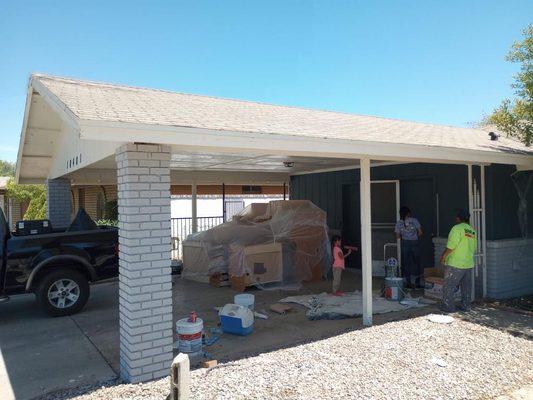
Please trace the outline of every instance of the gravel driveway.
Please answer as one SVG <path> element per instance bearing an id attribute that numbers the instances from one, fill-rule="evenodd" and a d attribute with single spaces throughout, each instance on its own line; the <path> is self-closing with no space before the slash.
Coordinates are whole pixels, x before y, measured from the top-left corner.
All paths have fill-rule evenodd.
<path id="1" fill-rule="evenodd" d="M 192 372 L 192 385 L 193 399 L 447 399 L 485 399 L 494 398 L 533 382 L 533 342 L 501 331 L 457 319 L 450 325 L 436 324 L 428 321 L 426 316 L 355 331 L 330 338 L 222 365 L 211 370 L 201 369 Z M 99 399 L 164 399 L 168 393 L 168 380 L 163 379 L 140 385 L 120 385 L 98 388 L 85 388 L 83 394 L 70 391 L 52 398 Z"/>

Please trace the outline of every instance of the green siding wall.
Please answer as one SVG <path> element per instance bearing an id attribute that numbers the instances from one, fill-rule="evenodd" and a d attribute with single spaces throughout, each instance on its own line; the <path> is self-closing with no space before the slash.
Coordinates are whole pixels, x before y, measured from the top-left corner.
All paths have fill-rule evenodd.
<path id="1" fill-rule="evenodd" d="M 429 204 L 433 207 L 432 203 L 437 195 L 439 204 L 439 232 L 436 232 L 436 220 L 433 232 L 426 232 L 438 236 L 446 236 L 454 222 L 454 211 L 458 208 L 468 208 L 467 175 L 467 167 L 463 165 L 429 164 L 415 163 L 371 168 L 371 180 L 400 180 L 400 186 L 409 186 L 409 182 L 419 179 L 431 179 L 433 183 L 433 193 L 434 199 L 420 198 L 409 196 L 412 200 L 408 205 L 416 216 L 417 211 Z M 510 176 L 515 170 L 514 166 L 493 165 L 486 167 L 486 196 L 487 240 L 521 237 L 517 215 L 518 197 Z M 292 199 L 309 199 L 327 212 L 329 226 L 333 229 L 342 229 L 342 184 L 359 185 L 359 170 L 341 171 L 293 176 L 291 178 L 290 195 Z M 533 186 L 528 192 L 529 218 L 529 232 L 533 237 Z M 479 168 L 474 167 L 474 176 L 479 176 Z"/>

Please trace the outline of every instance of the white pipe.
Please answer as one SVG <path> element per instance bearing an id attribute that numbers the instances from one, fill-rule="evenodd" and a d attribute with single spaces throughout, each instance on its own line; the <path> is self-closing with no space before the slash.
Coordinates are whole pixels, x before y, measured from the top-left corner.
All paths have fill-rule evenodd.
<path id="1" fill-rule="evenodd" d="M 361 224 L 361 242 L 362 264 L 362 289 L 363 311 L 363 326 L 372 326 L 372 249 L 371 226 L 371 190 L 370 167 L 370 159 L 363 157 L 360 161 L 360 202 Z"/>
<path id="2" fill-rule="evenodd" d="M 198 231 L 197 207 L 197 185 L 198 184 L 194 183 L 191 186 L 191 190 L 192 196 L 191 201 L 192 223 L 192 233 L 197 233 Z"/>
<path id="3" fill-rule="evenodd" d="M 482 254 L 483 252 L 482 261 L 482 268 L 483 274 L 482 278 L 483 284 L 483 296 L 485 299 L 487 292 L 487 260 L 486 237 L 486 221 L 485 188 L 485 166 L 481 164 L 480 169 L 481 191 L 481 207 L 482 211 L 481 216 L 482 221 L 481 226 L 481 232 Z"/>

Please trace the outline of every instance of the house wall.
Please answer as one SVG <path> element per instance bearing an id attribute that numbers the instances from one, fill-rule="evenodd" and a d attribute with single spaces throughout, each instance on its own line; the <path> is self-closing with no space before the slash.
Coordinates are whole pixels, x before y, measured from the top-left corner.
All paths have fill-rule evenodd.
<path id="1" fill-rule="evenodd" d="M 468 208 L 467 175 L 467 167 L 462 165 L 432 164 L 413 163 L 372 168 L 371 175 L 372 180 L 400 180 L 400 186 L 414 180 L 427 178 L 434 181 L 434 195 L 438 195 L 438 213 L 439 229 L 431 233 L 435 236 L 446 236 L 453 225 L 454 221 L 453 217 L 456 207 Z M 521 237 L 517 213 L 519 199 L 510 176 L 515 170 L 514 166 L 498 165 L 486 166 L 486 200 L 487 240 L 493 240 Z M 346 170 L 342 171 L 291 176 L 290 194 L 291 199 L 309 199 L 328 213 L 328 225 L 333 229 L 342 229 L 342 184 L 355 184 L 358 196 L 359 170 Z M 528 193 L 528 203 L 529 235 L 533 236 L 533 184 Z M 418 199 L 415 204 L 408 204 L 415 214 L 417 209 L 424 207 L 428 199 Z M 479 171 L 474 169 L 474 176 L 479 175 Z"/>
<path id="2" fill-rule="evenodd" d="M 108 201 L 117 200 L 117 187 L 114 185 L 106 185 L 104 186 L 77 186 L 72 188 L 71 192 L 73 208 L 72 206 L 72 218 L 74 217 L 80 207 L 83 207 L 90 217 L 95 221 L 104 217 L 98 214 L 98 195 L 105 193 L 105 197 Z"/>
<path id="3" fill-rule="evenodd" d="M 16 222 L 22 220 L 23 218 L 23 212 L 22 208 L 23 208 L 20 202 L 15 200 L 16 199 L 9 199 L 9 222 L 11 229 L 14 229 L 15 227 Z"/>
<path id="4" fill-rule="evenodd" d="M 371 180 L 400 180 L 400 186 L 404 185 L 412 181 L 424 179 L 433 181 L 433 196 L 438 195 L 439 199 L 438 218 L 439 224 L 437 232 L 437 215 L 435 215 L 435 232 L 427 232 L 436 236 L 445 235 L 453 225 L 454 210 L 459 207 L 468 208 L 467 175 L 467 170 L 465 166 L 456 165 L 422 164 L 417 163 L 378 167 L 371 168 Z M 347 170 L 343 171 L 293 176 L 291 178 L 290 193 L 291 199 L 309 199 L 328 213 L 328 225 L 333 229 L 342 229 L 343 220 L 342 211 L 342 185 L 351 184 L 355 185 L 356 198 L 359 194 L 359 170 Z M 415 198 L 408 205 L 416 215 L 417 211 L 427 206 L 428 198 L 420 199 Z M 409 193 L 405 193 L 400 197 L 404 197 Z"/>
<path id="5" fill-rule="evenodd" d="M 529 288 L 529 293 L 533 293 L 533 263 L 529 262 L 533 248 L 527 250 L 523 243 L 517 213 L 519 198 L 510 175 L 516 170 L 513 166 L 499 165 L 486 166 L 486 182 L 487 260 L 488 296 L 498 298 L 524 294 L 525 287 Z M 467 167 L 463 165 L 428 164 L 415 163 L 371 168 L 371 180 L 400 180 L 401 188 L 417 187 L 412 184 L 418 180 L 433 181 L 432 193 L 419 196 L 401 189 L 401 204 L 407 196 L 410 200 L 407 205 L 412 209 L 415 216 L 431 204 L 435 209 L 435 218 L 427 220 L 425 234 L 437 239 L 432 241 L 435 248 L 431 250 L 433 261 L 441 252 L 441 245 L 454 223 L 454 212 L 456 208 L 468 208 Z M 343 186 L 348 185 L 354 193 L 351 198 L 358 214 L 359 180 L 359 169 L 333 172 L 291 176 L 290 195 L 292 199 L 309 199 L 327 212 L 330 229 L 343 230 L 343 192 Z M 533 238 L 533 184 L 528 193 L 528 235 Z M 479 178 L 479 168 L 474 167 L 474 177 Z M 478 291 L 481 283 L 477 282 Z M 354 231 L 360 230 L 358 225 Z M 425 262 L 423 266 L 431 266 Z M 519 239 L 513 241 L 507 239 Z M 438 198 L 438 209 L 436 205 Z"/>

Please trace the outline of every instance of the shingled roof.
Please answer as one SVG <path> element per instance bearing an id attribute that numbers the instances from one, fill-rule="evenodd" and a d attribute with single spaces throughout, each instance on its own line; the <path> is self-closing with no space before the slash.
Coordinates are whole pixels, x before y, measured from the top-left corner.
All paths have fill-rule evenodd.
<path id="1" fill-rule="evenodd" d="M 502 137 L 497 141 L 489 140 L 488 132 L 480 129 L 464 128 L 406 121 L 370 116 L 275 105 L 142 88 L 38 75 L 33 75 L 32 80 L 41 84 L 67 110 L 80 121 L 100 121 L 174 127 L 200 128 L 219 131 L 297 136 L 417 145 L 533 155 L 533 150 L 514 140 Z"/>

